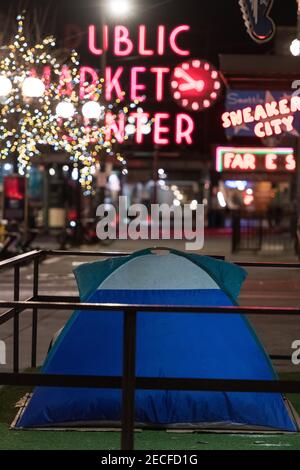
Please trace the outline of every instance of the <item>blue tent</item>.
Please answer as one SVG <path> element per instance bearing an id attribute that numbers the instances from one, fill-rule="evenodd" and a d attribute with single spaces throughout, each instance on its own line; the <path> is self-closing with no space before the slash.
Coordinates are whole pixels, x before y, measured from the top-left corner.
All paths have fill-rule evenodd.
<path id="1" fill-rule="evenodd" d="M 268 357 L 246 318 L 241 315 L 140 313 L 137 318 L 137 376 L 156 377 L 167 377 L 275 380 L 276 376 Z M 144 250 L 127 257 L 111 259 L 79 266 L 75 272 L 82 300 L 90 302 L 109 302 L 147 304 L 178 305 L 229 306 L 234 305 L 246 275 L 245 271 L 232 264 L 206 257 L 170 250 L 164 254 Z M 295 420 L 287 402 L 281 394 L 171 391 L 143 391 L 136 391 L 136 423 L 141 425 L 218 427 L 267 429 L 297 432 Z M 74 313 L 50 351 L 43 368 L 44 373 L 55 374 L 111 375 L 122 375 L 123 313 L 79 311 Z M 64 426 L 85 424 L 98 425 L 119 424 L 121 416 L 121 390 L 53 388 L 37 387 L 17 424 L 17 428 Z"/>

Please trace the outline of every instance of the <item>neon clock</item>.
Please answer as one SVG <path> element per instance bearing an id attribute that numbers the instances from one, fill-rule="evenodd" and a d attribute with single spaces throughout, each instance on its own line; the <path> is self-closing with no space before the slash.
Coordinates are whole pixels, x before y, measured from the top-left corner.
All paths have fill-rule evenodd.
<path id="1" fill-rule="evenodd" d="M 186 61 L 175 67 L 171 77 L 171 90 L 172 96 L 178 105 L 191 111 L 202 111 L 211 107 L 216 102 L 222 91 L 222 84 L 220 74 L 216 68 L 206 61 L 196 59 Z"/>

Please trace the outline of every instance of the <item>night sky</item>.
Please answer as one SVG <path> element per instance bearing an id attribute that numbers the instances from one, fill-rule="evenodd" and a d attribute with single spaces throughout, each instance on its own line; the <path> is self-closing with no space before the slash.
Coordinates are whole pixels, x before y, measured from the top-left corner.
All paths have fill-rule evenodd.
<path id="1" fill-rule="evenodd" d="M 135 24 L 146 23 L 150 28 L 158 24 L 164 24 L 168 25 L 186 23 L 192 25 L 192 50 L 197 55 L 205 55 L 209 58 L 217 58 L 218 53 L 266 53 L 271 52 L 273 47 L 272 42 L 267 45 L 257 45 L 249 37 L 246 32 L 237 0 L 133 0 L 133 13 L 127 21 L 122 18 L 118 19 L 119 23 L 131 25 L 132 30 Z M 37 5 L 41 8 L 50 8 L 48 27 L 58 37 L 62 38 L 67 24 L 76 24 L 83 27 L 92 22 L 97 24 L 97 20 L 100 16 L 100 0 L 29 0 L 25 1 L 15 0 L 0 0 L 0 10 L 5 14 L 11 9 L 20 10 L 20 5 L 27 5 L 29 10 Z M 291 26 L 296 25 L 296 0 L 274 0 L 272 15 L 277 25 L 286 25 Z M 84 54 L 85 46 L 80 52 Z"/>
<path id="2" fill-rule="evenodd" d="M 237 0 L 134 0 L 132 15 L 128 18 L 118 18 L 117 23 L 128 26 L 133 40 L 138 24 L 146 24 L 149 31 L 148 46 L 153 46 L 152 42 L 156 36 L 156 26 L 164 23 L 170 30 L 174 25 L 187 24 L 191 25 L 191 32 L 182 36 L 181 41 L 182 46 L 191 49 L 191 57 L 206 59 L 218 66 L 218 54 L 271 54 L 274 50 L 274 40 L 262 46 L 257 44 L 248 36 Z M 100 0 L 29 0 L 21 2 L 17 0 L 0 0 L 0 8 L 4 28 L 8 11 L 12 19 L 16 12 L 22 9 L 16 5 L 27 4 L 27 9 L 31 15 L 35 6 L 44 11 L 48 8 L 48 18 L 43 36 L 51 33 L 57 37 L 59 45 L 65 44 L 66 31 L 71 24 L 83 30 L 82 41 L 80 45 L 72 40 L 68 47 L 75 47 L 79 52 L 81 65 L 89 65 L 99 68 L 100 64 L 100 57 L 94 57 L 88 52 L 87 43 L 87 25 L 93 23 L 100 28 Z M 211 143 L 224 140 L 224 132 L 220 125 L 220 118 L 223 106 L 221 102 L 203 114 L 201 130 L 197 144 L 201 143 L 201 152 L 209 153 Z M 109 53 L 107 59 L 108 64 L 116 67 L 121 64 L 129 66 L 134 65 L 165 65 L 173 67 L 178 63 L 178 57 L 169 52 L 165 57 L 146 58 L 132 57 L 124 58 L 114 57 Z M 271 15 L 278 26 L 296 26 L 297 18 L 296 0 L 275 0 Z M 165 111 L 161 105 L 161 111 L 179 112 L 172 100 L 168 97 Z M 109 16 L 106 24 L 113 25 L 115 21 Z M 154 92 L 147 83 L 150 98 Z M 148 106 L 151 113 L 151 101 Z M 153 108 L 158 106 L 154 103 Z"/>

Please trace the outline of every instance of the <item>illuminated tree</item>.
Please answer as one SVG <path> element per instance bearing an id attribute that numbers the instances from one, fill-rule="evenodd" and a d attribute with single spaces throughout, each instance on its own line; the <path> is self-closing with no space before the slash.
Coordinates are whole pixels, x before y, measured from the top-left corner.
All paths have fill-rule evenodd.
<path id="1" fill-rule="evenodd" d="M 11 44 L 2 48 L 2 53 L 0 57 L 0 100 L 1 104 L 0 113 L 0 156 L 3 160 L 11 154 L 18 159 L 20 174 L 24 173 L 25 168 L 30 168 L 32 158 L 40 155 L 41 146 L 47 145 L 52 146 L 59 145 L 60 133 L 53 111 L 53 101 L 56 97 L 57 91 L 54 83 L 51 79 L 51 73 L 58 77 L 61 67 L 52 51 L 55 47 L 55 37 L 47 37 L 39 43 L 32 46 L 24 35 L 24 16 L 20 14 L 17 18 L 17 32 Z M 71 60 L 74 64 L 77 57 L 73 54 Z M 43 74 L 43 79 L 37 78 Z"/>
<path id="2" fill-rule="evenodd" d="M 105 155 L 115 155 L 123 165 L 127 163 L 118 150 L 118 145 L 122 139 L 126 140 L 132 129 L 127 134 L 128 125 L 126 115 L 140 104 L 138 100 L 128 105 L 121 105 L 120 99 L 108 104 L 102 97 L 105 80 L 101 78 L 92 84 L 81 83 L 80 66 L 77 52 L 73 51 L 64 58 L 63 66 L 58 59 L 55 38 L 51 36 L 32 46 L 24 33 L 24 15 L 18 15 L 17 20 L 17 31 L 11 44 L 2 48 L 0 60 L 0 158 L 4 159 L 11 155 L 15 158 L 15 166 L 21 174 L 28 174 L 33 161 L 46 147 L 67 152 L 74 167 L 78 169 L 80 182 L 85 192 L 89 193 L 92 189 L 92 181 L 96 163 L 105 160 Z"/>

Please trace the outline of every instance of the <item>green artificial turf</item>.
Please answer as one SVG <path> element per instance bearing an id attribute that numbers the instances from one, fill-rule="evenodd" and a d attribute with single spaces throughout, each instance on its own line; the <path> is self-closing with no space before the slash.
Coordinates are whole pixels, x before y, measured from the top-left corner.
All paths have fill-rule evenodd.
<path id="1" fill-rule="evenodd" d="M 5 387 L 0 390 L 0 450 L 7 450 L 120 450 L 120 432 L 64 431 L 23 431 L 10 430 L 9 426 L 16 415 L 15 403 L 27 392 L 29 388 L 13 387 Z M 255 450 L 300 450 L 300 434 L 265 435 L 258 434 L 237 434 L 181 433 L 174 433 L 162 431 L 144 431 L 135 433 L 135 449 L 148 450 Z M 298 412 L 300 413 L 300 395 L 291 395 L 290 398 Z M 281 379 L 287 379 L 300 380 L 300 374 L 282 374 Z"/>

